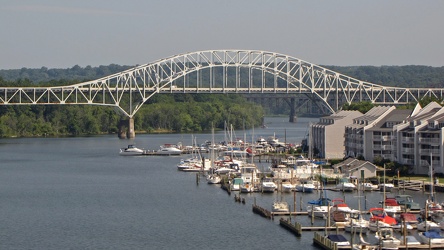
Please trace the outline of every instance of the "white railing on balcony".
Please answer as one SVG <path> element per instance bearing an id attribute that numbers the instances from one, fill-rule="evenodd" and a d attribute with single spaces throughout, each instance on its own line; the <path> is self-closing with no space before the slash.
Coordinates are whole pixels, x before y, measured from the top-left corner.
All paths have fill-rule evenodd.
<path id="1" fill-rule="evenodd" d="M 437 155 L 441 154 L 440 153 L 440 150 L 438 149 L 420 149 L 419 152 L 420 154 L 425 155 L 430 155 L 430 153 Z"/>
<path id="2" fill-rule="evenodd" d="M 414 148 L 402 148 L 401 152 L 402 150 L 402 153 L 414 153 Z"/>
<path id="3" fill-rule="evenodd" d="M 420 137 L 419 140 L 420 143 L 432 143 L 437 144 L 441 143 L 440 139 L 438 138 L 426 138 Z"/>
<path id="4" fill-rule="evenodd" d="M 402 137 L 401 140 L 403 142 L 414 142 L 414 137 Z"/>

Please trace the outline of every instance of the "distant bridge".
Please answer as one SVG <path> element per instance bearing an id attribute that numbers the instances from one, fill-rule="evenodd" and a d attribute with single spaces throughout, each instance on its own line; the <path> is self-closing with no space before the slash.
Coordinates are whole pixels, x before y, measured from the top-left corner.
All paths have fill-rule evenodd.
<path id="1" fill-rule="evenodd" d="M 328 69 L 287 55 L 271 52 L 252 50 L 207 50 L 180 54 L 126 70 L 103 78 L 67 86 L 49 87 L 0 87 L 0 105 L 54 105 L 78 104 L 112 106 L 116 108 L 129 118 L 133 118 L 136 113 L 146 101 L 156 94 L 177 93 L 235 93 L 256 96 L 272 94 L 286 95 L 296 99 L 298 95 L 310 96 L 311 100 L 317 100 L 326 111 L 334 113 L 345 103 L 369 101 L 375 104 L 383 104 L 390 105 L 416 102 L 424 97 L 430 97 L 443 98 L 443 89 L 421 88 L 403 88 L 383 86 L 363 81 L 332 71 Z"/>

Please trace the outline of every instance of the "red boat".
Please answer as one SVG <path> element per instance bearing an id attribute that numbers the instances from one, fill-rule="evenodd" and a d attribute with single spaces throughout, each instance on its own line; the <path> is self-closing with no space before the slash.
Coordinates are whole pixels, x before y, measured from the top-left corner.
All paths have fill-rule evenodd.
<path id="1" fill-rule="evenodd" d="M 388 215 L 387 214 L 383 208 L 370 208 L 369 212 L 370 212 L 371 217 L 370 218 L 371 221 L 380 221 L 386 223 L 390 225 L 396 225 L 397 223 L 396 219 Z"/>

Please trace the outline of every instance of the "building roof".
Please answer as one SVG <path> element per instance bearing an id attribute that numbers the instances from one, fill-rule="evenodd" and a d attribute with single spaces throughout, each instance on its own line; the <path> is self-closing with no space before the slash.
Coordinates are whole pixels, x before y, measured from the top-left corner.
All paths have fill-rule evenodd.
<path id="1" fill-rule="evenodd" d="M 337 168 L 346 166 L 348 171 L 352 171 L 360 168 L 365 165 L 370 164 L 368 165 L 374 166 L 377 171 L 383 170 L 383 169 L 379 167 L 368 161 L 364 161 L 353 158 L 348 158 L 342 162 L 338 163 L 332 166 L 336 169 Z"/>
<path id="2" fill-rule="evenodd" d="M 395 123 L 392 125 L 398 124 L 403 122 L 408 118 L 412 111 L 412 110 L 407 109 L 403 110 L 399 109 L 394 109 L 388 114 L 379 121 L 371 128 L 368 130 L 373 130 L 384 131 L 384 130 L 388 131 L 392 131 L 394 127 L 388 127 L 386 126 L 387 122 L 391 122 Z"/>

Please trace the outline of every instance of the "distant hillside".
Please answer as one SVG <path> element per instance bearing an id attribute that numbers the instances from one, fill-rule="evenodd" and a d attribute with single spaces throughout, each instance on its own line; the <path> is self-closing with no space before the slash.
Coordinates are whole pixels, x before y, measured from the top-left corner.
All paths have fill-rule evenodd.
<path id="1" fill-rule="evenodd" d="M 439 88 L 444 87 L 444 67 L 438 67 L 409 65 L 410 66 L 349 66 L 345 67 L 341 66 L 322 66 L 324 67 L 360 80 L 388 86 L 409 87 L 416 87 Z M 34 69 L 24 68 L 20 69 L 0 70 L 0 76 L 4 81 L 13 82 L 30 82 L 35 84 L 63 80 L 67 82 L 79 82 L 96 79 L 122 71 L 134 67 L 132 66 L 111 64 L 107 66 L 92 67 L 90 66 L 83 68 L 77 65 L 71 68 L 63 69 L 49 69 L 45 67 L 38 69 Z"/>
<path id="2" fill-rule="evenodd" d="M 75 81 L 79 82 L 96 79 L 116 73 L 123 71 L 130 68 L 135 67 L 125 65 L 123 66 L 115 64 L 111 64 L 107 66 L 103 66 L 95 67 L 87 66 L 83 68 L 77 65 L 76 65 L 71 68 L 61 69 L 62 68 L 53 69 L 49 69 L 45 67 L 37 69 L 33 69 L 27 68 L 4 70 L 0 70 L 0 76 L 3 80 L 8 81 L 15 81 L 22 80 L 26 79 L 34 83 L 46 82 L 63 80 L 68 81 Z"/>
<path id="3" fill-rule="evenodd" d="M 375 84 L 379 84 L 388 86 L 407 87 L 444 88 L 444 67 L 419 66 L 415 65 L 410 65 L 406 66 L 382 66 L 378 67 L 372 66 L 351 66 L 347 67 L 337 66 L 323 66 L 329 69 L 355 78 L 359 80 L 370 82 Z"/>

